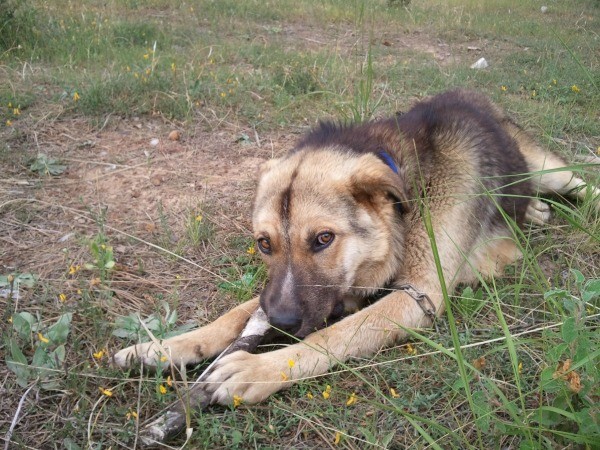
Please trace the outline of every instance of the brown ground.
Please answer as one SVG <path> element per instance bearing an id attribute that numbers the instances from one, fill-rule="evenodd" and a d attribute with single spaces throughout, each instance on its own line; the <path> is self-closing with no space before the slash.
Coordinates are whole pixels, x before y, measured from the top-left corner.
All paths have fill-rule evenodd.
<path id="1" fill-rule="evenodd" d="M 114 121 L 99 131 L 81 119 L 62 119 L 58 122 L 32 124 L 35 130 L 17 140 L 15 132 L 7 139 L 16 155 L 3 171 L 0 191 L 0 274 L 32 272 L 51 284 L 48 294 L 55 300 L 60 291 L 76 300 L 82 273 L 75 277 L 67 275 L 70 264 L 82 265 L 91 260 L 87 242 L 99 232 L 98 213 L 106 208 L 106 232 L 113 247 L 118 265 L 111 284 L 121 302 L 117 302 L 115 312 L 125 314 L 140 309 L 144 314 L 152 310 L 157 292 L 166 297 L 178 291 L 180 318 L 185 320 L 200 315 L 200 319 L 212 318 L 210 302 L 221 279 L 198 266 L 214 271 L 214 257 L 244 250 L 227 248 L 226 241 L 233 236 L 250 236 L 251 205 L 257 170 L 263 161 L 286 150 L 296 137 L 290 134 L 257 136 L 254 131 L 222 126 L 218 132 L 205 131 L 200 128 L 180 129 L 181 139 L 175 142 L 167 137 L 177 127 L 167 121 L 138 119 Z M 193 263 L 179 261 L 155 248 L 151 244 L 167 247 L 165 240 L 171 238 L 174 250 L 176 243 L 185 233 L 185 224 L 189 215 L 201 213 L 216 226 L 216 235 L 212 243 L 198 248 L 183 247 L 181 255 Z M 27 170 L 22 148 L 30 148 L 28 157 L 35 157 L 36 148 L 68 165 L 67 171 L 58 177 L 41 177 Z M 22 306 L 31 301 L 38 304 L 47 301 L 46 296 L 37 300 L 29 294 L 24 296 Z M 248 134 L 251 142 L 236 142 L 242 133 Z M 151 139 L 159 139 L 158 145 L 151 145 Z"/>

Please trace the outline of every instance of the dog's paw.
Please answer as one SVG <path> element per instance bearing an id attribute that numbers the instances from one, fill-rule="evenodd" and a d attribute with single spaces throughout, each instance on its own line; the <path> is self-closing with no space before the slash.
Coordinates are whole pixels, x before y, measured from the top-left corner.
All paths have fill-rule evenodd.
<path id="1" fill-rule="evenodd" d="M 286 361 L 281 362 L 272 357 L 276 352 L 261 354 L 251 354 L 243 351 L 239 351 L 225 357 L 216 363 L 215 368 L 207 379 L 207 390 L 212 393 L 211 402 L 227 405 L 241 401 L 248 404 L 260 402 L 281 389 L 291 384 L 290 369 Z"/>
<path id="2" fill-rule="evenodd" d="M 543 225 L 549 221 L 551 216 L 550 206 L 546 203 L 538 199 L 533 198 L 530 202 L 525 213 L 525 220 L 532 223 L 539 225 Z"/>
<path id="3" fill-rule="evenodd" d="M 148 342 L 146 343 L 134 345 L 121 350 L 112 356 L 112 361 L 115 365 L 122 368 L 128 368 L 142 365 L 159 370 L 166 369 L 170 364 L 168 356 L 162 352 L 158 346 L 152 342 Z"/>

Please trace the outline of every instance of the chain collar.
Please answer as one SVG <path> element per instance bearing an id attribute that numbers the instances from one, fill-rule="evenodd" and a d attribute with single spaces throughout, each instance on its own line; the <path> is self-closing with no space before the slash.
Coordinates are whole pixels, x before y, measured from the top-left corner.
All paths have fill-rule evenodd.
<path id="1" fill-rule="evenodd" d="M 429 317 L 433 325 L 437 332 L 439 332 L 437 322 L 436 309 L 434 304 L 430 297 L 425 293 L 420 291 L 411 284 L 403 284 L 395 286 L 396 289 L 403 291 L 416 301 L 419 306 L 427 317 Z"/>

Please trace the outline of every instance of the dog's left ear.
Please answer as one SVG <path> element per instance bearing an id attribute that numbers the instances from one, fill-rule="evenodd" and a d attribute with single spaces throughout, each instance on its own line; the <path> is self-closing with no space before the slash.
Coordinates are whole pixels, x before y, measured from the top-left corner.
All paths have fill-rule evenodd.
<path id="1" fill-rule="evenodd" d="M 372 154 L 367 154 L 360 157 L 354 173 L 350 175 L 351 190 L 353 197 L 360 203 L 366 203 L 372 205 L 382 201 L 382 199 L 392 198 L 396 203 L 396 208 L 401 211 L 405 212 L 408 208 L 408 199 L 404 180 L 401 174 L 395 172 L 379 158 Z"/>

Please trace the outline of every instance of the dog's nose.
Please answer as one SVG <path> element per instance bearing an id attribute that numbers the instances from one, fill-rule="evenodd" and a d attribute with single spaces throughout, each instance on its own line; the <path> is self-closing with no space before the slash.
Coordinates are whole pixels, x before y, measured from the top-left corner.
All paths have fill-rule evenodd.
<path id="1" fill-rule="evenodd" d="M 295 316 L 291 314 L 279 313 L 281 314 L 277 314 L 269 315 L 269 322 L 273 327 L 284 330 L 292 330 L 297 328 L 301 325 L 301 320 Z"/>

